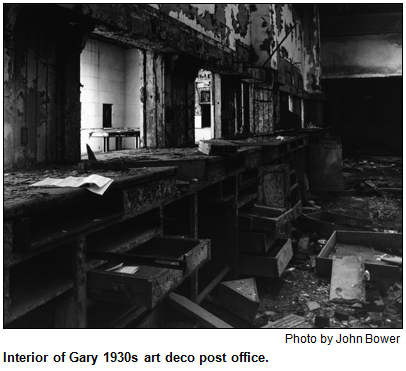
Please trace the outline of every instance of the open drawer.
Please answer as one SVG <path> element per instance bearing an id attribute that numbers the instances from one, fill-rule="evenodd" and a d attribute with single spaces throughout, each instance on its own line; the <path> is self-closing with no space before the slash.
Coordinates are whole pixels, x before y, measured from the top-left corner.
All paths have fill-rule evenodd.
<path id="1" fill-rule="evenodd" d="M 279 238 L 272 246 L 268 253 L 259 255 L 249 254 L 240 254 L 240 271 L 242 274 L 256 276 L 278 278 L 281 276 L 284 270 L 293 256 L 292 244 L 290 239 Z"/>
<path id="2" fill-rule="evenodd" d="M 112 266 L 109 262 L 89 272 L 87 278 L 89 297 L 99 300 L 104 300 L 132 304 L 140 304 L 152 308 L 162 299 L 171 292 L 186 279 L 189 275 L 197 270 L 210 259 L 210 240 L 200 240 L 177 237 L 156 237 L 124 254 L 121 254 L 124 261 L 127 255 L 131 255 L 154 258 L 158 257 L 155 261 L 159 263 L 165 257 L 182 262 L 183 269 L 175 269 L 137 264 L 138 270 L 132 274 L 111 272 L 105 270 Z M 172 262 L 176 266 L 176 261 Z"/>
<path id="3" fill-rule="evenodd" d="M 263 205 L 254 204 L 251 208 L 243 209 L 239 212 L 239 217 L 238 221 L 239 225 L 239 229 L 249 231 L 253 230 L 276 231 L 283 226 L 293 219 L 292 211 Z"/>

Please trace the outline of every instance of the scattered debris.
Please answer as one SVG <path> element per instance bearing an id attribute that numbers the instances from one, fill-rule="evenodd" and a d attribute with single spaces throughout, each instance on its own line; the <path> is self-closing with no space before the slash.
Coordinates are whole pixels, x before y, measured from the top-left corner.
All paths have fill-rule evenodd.
<path id="1" fill-rule="evenodd" d="M 315 301 L 309 301 L 305 303 L 307 304 L 306 305 L 310 311 L 313 311 L 320 308 L 320 305 Z"/>
<path id="2" fill-rule="evenodd" d="M 364 259 L 360 256 L 354 256 L 349 255 L 345 256 L 333 256 L 331 279 L 330 296 L 330 301 L 340 303 L 346 303 L 363 302 L 365 298 L 364 271 L 365 273 Z"/>

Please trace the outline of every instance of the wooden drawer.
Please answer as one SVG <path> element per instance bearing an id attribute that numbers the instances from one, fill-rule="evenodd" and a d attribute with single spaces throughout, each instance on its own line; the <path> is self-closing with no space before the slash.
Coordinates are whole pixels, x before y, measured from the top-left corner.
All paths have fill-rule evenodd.
<path id="1" fill-rule="evenodd" d="M 103 265 L 89 272 L 87 277 L 88 283 L 88 295 L 94 299 L 111 301 L 124 303 L 145 305 L 149 308 L 153 308 L 157 303 L 172 291 L 193 272 L 197 270 L 210 259 L 210 240 L 202 240 L 174 237 L 157 237 L 129 251 L 128 254 L 147 255 L 152 257 L 157 256 L 165 256 L 186 261 L 186 267 L 184 271 L 176 269 L 139 265 L 139 270 L 133 274 L 126 274 L 110 272 L 105 270 L 107 265 Z"/>
<path id="2" fill-rule="evenodd" d="M 369 271 L 371 281 L 380 281 L 384 280 L 394 282 L 399 279 L 399 265 L 384 261 L 385 256 L 402 256 L 403 248 L 403 235 L 399 234 L 372 232 L 355 231 L 334 231 L 321 251 L 316 258 L 316 273 L 320 275 L 331 275 L 333 256 L 347 256 L 351 255 L 362 256 L 365 261 L 365 269 Z"/>
<path id="3" fill-rule="evenodd" d="M 287 211 L 283 209 L 260 205 L 255 205 L 247 210 L 242 210 L 239 214 L 239 229 L 248 231 L 255 230 L 261 230 L 270 232 L 279 230 L 285 224 L 292 220 L 293 217 L 291 209 Z"/>
<path id="4" fill-rule="evenodd" d="M 255 232 L 239 231 L 238 235 L 239 239 L 238 241 L 239 247 L 240 252 L 252 253 L 267 253 L 279 236 L 277 232 Z"/>
<path id="5" fill-rule="evenodd" d="M 273 244 L 271 250 L 266 254 L 259 255 L 245 254 L 240 254 L 240 270 L 242 274 L 256 276 L 277 278 L 281 276 L 284 270 L 293 256 L 292 244 L 290 239 L 284 239 L 280 238 Z"/>

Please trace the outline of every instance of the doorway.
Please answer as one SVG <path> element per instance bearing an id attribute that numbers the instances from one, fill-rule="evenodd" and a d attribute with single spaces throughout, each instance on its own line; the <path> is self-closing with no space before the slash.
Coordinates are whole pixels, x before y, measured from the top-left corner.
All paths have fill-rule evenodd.
<path id="1" fill-rule="evenodd" d="M 195 80 L 195 141 L 197 144 L 200 140 L 211 139 L 214 137 L 213 116 L 212 81 L 212 73 L 209 71 L 201 69 L 199 70 L 197 78 Z"/>

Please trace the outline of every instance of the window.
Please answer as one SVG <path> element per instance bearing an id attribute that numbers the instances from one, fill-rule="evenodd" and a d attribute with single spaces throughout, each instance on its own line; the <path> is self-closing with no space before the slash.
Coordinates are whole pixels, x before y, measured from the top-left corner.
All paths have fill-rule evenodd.
<path id="1" fill-rule="evenodd" d="M 103 128 L 111 128 L 112 126 L 112 104 L 103 104 Z"/>

